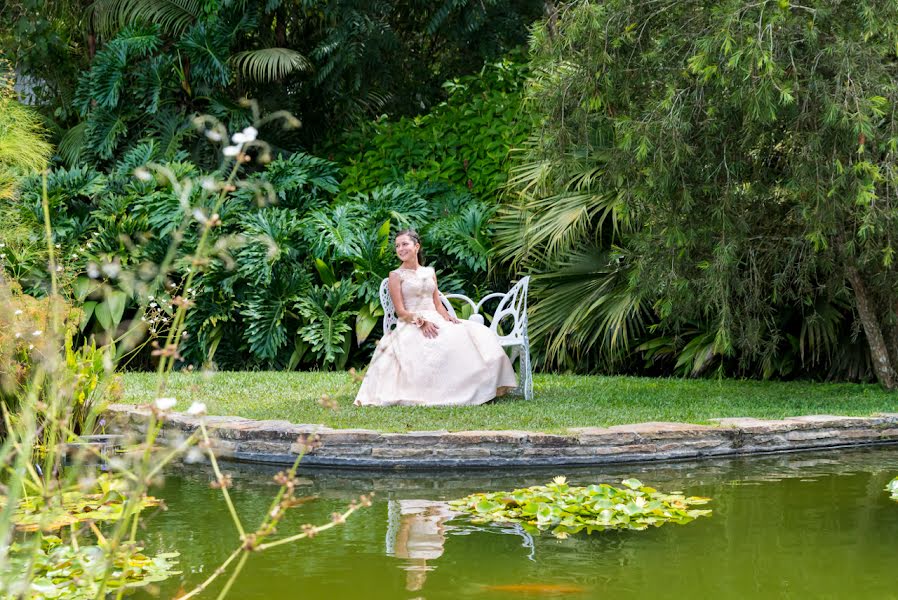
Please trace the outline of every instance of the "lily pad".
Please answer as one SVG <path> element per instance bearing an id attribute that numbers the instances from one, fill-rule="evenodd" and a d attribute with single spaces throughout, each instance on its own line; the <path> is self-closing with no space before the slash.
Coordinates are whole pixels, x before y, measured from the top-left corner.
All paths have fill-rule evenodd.
<path id="1" fill-rule="evenodd" d="M 898 476 L 889 482 L 884 490 L 890 493 L 890 498 L 895 501 L 898 501 Z"/>
<path id="2" fill-rule="evenodd" d="M 121 518 L 126 498 L 123 487 L 127 484 L 122 480 L 116 480 L 104 473 L 97 480 L 94 488 L 86 491 L 76 489 L 51 496 L 48 503 L 41 495 L 29 496 L 21 499 L 13 516 L 13 521 L 18 531 L 31 532 L 41 530 L 45 532 L 56 531 L 68 526 L 89 521 L 115 521 Z M 139 510 L 161 504 L 159 500 L 151 496 L 143 496 Z M 0 495 L 0 506 L 5 505 L 7 499 Z"/>
<path id="3" fill-rule="evenodd" d="M 514 522 L 523 524 L 525 528 L 551 532 L 556 537 L 561 539 L 583 531 L 589 533 L 614 529 L 644 530 L 651 526 L 656 527 L 668 523 L 685 524 L 699 517 L 711 515 L 712 511 L 692 508 L 709 502 L 710 498 L 663 493 L 635 479 L 624 480 L 622 489 L 604 483 L 582 487 L 568 485 L 565 477 L 556 477 L 550 484 L 519 489 L 509 492 L 478 493 L 448 503 L 453 507 L 469 515 L 474 523 L 495 523 Z"/>

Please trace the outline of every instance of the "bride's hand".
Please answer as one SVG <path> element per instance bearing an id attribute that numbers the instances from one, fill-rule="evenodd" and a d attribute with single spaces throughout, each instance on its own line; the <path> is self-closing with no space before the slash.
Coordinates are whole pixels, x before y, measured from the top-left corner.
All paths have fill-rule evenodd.
<path id="1" fill-rule="evenodd" d="M 457 317 L 450 314 L 448 315 L 447 316 L 447 321 L 448 319 L 451 323 L 458 324 L 460 323 L 460 321 Z"/>
<path id="2" fill-rule="evenodd" d="M 429 321 L 424 321 L 422 326 L 420 327 L 425 337 L 430 338 L 434 338 L 438 335 L 438 331 L 439 327 L 435 324 Z"/>

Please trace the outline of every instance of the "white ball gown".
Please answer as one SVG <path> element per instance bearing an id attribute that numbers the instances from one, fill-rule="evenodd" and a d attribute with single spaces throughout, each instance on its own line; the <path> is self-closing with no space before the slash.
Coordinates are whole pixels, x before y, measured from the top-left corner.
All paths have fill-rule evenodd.
<path id="1" fill-rule="evenodd" d="M 516 377 L 511 362 L 493 332 L 484 325 L 465 320 L 455 324 L 443 318 L 436 310 L 433 299 L 436 284 L 435 271 L 429 267 L 420 267 L 414 270 L 402 268 L 393 271 L 399 275 L 403 303 L 407 311 L 417 314 L 440 327 L 435 338 L 427 338 L 415 324 L 400 321 L 395 330 L 385 335 L 378 344 L 355 401 L 355 405 L 366 406 L 413 405 L 444 406 L 478 405 L 486 402 L 517 386 Z"/>

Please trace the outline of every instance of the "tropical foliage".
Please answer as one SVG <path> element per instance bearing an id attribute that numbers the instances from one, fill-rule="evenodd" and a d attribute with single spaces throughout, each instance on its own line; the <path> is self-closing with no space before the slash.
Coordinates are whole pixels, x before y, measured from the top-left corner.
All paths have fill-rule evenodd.
<path id="1" fill-rule="evenodd" d="M 174 299 L 179 293 L 195 304 L 188 317 L 188 333 L 181 352 L 186 362 L 198 365 L 214 361 L 222 367 L 295 368 L 299 366 L 345 366 L 354 346 L 366 342 L 381 314 L 376 292 L 380 282 L 394 266 L 391 234 L 403 227 L 418 227 L 440 272 L 444 289 L 465 290 L 462 281 L 479 281 L 487 268 L 490 206 L 448 185 L 406 183 L 382 186 L 367 193 L 340 198 L 337 165 L 302 153 L 272 160 L 219 199 L 222 186 L 215 174 L 184 160 L 162 162 L 164 154 L 153 141 L 140 144 L 105 173 L 90 167 L 53 170 L 46 180 L 47 198 L 53 218 L 54 244 L 66 259 L 61 276 L 84 312 L 79 325 L 83 332 L 121 334 L 139 319 L 152 337 L 162 336 L 170 327 Z M 35 176 L 22 181 L 16 215 L 34 231 L 43 229 L 43 178 Z M 183 288 L 199 238 L 197 229 L 184 225 L 213 217 L 221 222 L 210 235 L 215 251 L 188 289 Z M 36 294 L 48 283 L 35 264 L 26 269 L 27 255 L 10 253 L 8 267 Z M 173 235 L 182 240 L 174 260 L 176 272 L 161 286 L 151 266 L 163 262 Z M 153 174 L 138 166 L 153 163 Z"/>
<path id="2" fill-rule="evenodd" d="M 896 387 L 894 369 L 898 355 L 898 281 L 893 260 L 897 213 L 894 197 L 898 132 L 893 108 L 898 100 L 895 65 L 898 8 L 864 1 L 848 4 L 832 0 L 805 2 L 682 2 L 667 8 L 660 19 L 656 2 L 614 0 L 564 6 L 553 25 L 565 35 L 554 35 L 548 24 L 535 30 L 529 100 L 543 118 L 542 127 L 512 175 L 513 189 L 498 226 L 501 252 L 515 266 L 536 273 L 533 323 L 550 364 L 675 371 L 695 376 L 710 371 L 764 376 L 875 377 L 886 387 Z"/>
<path id="3" fill-rule="evenodd" d="M 644 530 L 651 526 L 657 527 L 667 523 L 685 524 L 701 516 L 710 516 L 712 511 L 689 507 L 709 503 L 709 498 L 693 496 L 688 497 L 678 492 L 668 494 L 644 485 L 637 479 L 623 480 L 621 489 L 604 483 L 585 486 L 570 486 L 565 477 L 557 477 L 551 482 L 542 486 L 533 486 L 508 492 L 478 493 L 450 502 L 450 506 L 469 514 L 474 523 L 520 523 L 528 531 L 550 531 L 556 538 L 563 539 L 570 535 L 582 532 L 591 533 L 617 529 Z"/>
<path id="4" fill-rule="evenodd" d="M 444 181 L 468 189 L 491 204 L 507 181 L 509 151 L 523 144 L 534 125 L 531 114 L 522 105 L 523 91 L 527 70 L 523 64 L 507 60 L 485 66 L 478 74 L 460 78 L 444 83 L 449 98 L 426 114 L 393 121 L 382 119 L 361 126 L 337 140 L 330 151 L 337 162 L 344 164 L 343 195 L 369 191 L 380 185 L 395 182 L 406 174 L 418 181 Z"/>
<path id="5" fill-rule="evenodd" d="M 306 124 L 297 135 L 282 140 L 288 145 L 332 136 L 360 118 L 383 114 L 412 115 L 426 110 L 446 97 L 441 83 L 457 76 L 477 72 L 485 62 L 494 61 L 526 42 L 527 26 L 543 12 L 543 1 L 449 0 L 434 3 L 417 0 L 391 0 L 386 2 L 279 0 L 258 3 L 217 0 L 64 0 L 46 8 L 40 0 L 12 0 L 0 9 L 0 19 L 14 25 L 0 35 L 0 49 L 5 49 L 33 86 L 32 92 L 43 108 L 63 128 L 76 124 L 72 99 L 80 72 L 95 59 L 106 65 L 100 85 L 112 85 L 125 63 L 144 61 L 152 63 L 125 75 L 139 90 L 177 84 L 181 92 L 175 96 L 161 95 L 162 113 L 231 111 L 242 96 L 254 97 L 265 110 L 289 110 Z M 134 28 L 145 30 L 152 24 L 165 49 L 135 48 Z M 103 129 L 114 130 L 115 116 L 127 118 L 134 105 L 107 116 Z M 118 36 L 130 39 L 129 47 L 112 41 Z M 115 45 L 113 56 L 106 50 Z"/>

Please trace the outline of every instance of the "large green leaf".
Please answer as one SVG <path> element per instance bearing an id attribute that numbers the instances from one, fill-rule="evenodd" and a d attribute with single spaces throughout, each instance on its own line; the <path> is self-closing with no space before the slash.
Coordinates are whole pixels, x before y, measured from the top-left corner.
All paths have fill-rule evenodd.
<path id="1" fill-rule="evenodd" d="M 230 58 L 231 63 L 237 68 L 244 77 L 262 83 L 279 80 L 293 73 L 307 71 L 311 68 L 311 64 L 306 57 L 297 51 L 285 48 L 266 48 L 262 49 L 239 52 Z"/>
<path id="2" fill-rule="evenodd" d="M 381 306 L 377 303 L 373 309 L 371 303 L 365 305 L 360 309 L 356 318 L 356 325 L 355 329 L 358 346 L 363 343 L 377 324 L 380 317 L 384 314 Z"/>

